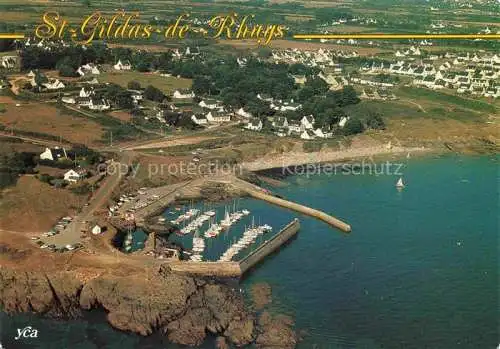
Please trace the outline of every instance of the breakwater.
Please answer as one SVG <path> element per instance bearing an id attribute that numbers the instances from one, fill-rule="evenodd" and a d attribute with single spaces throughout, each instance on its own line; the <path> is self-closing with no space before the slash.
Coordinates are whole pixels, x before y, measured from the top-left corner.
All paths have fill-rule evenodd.
<path id="1" fill-rule="evenodd" d="M 340 230 L 345 233 L 351 232 L 351 227 L 346 223 L 336 218 L 321 211 L 299 204 L 292 202 L 270 195 L 263 193 L 263 192 L 251 189 L 247 189 L 247 193 L 251 196 L 258 199 L 283 207 L 317 218 Z"/>
<path id="2" fill-rule="evenodd" d="M 276 250 L 294 236 L 295 236 L 300 228 L 300 221 L 296 218 L 283 228 L 279 233 L 274 236 L 269 240 L 263 243 L 255 250 L 239 262 L 239 266 L 241 274 L 242 275 L 250 269 L 259 263 L 267 256 Z"/>

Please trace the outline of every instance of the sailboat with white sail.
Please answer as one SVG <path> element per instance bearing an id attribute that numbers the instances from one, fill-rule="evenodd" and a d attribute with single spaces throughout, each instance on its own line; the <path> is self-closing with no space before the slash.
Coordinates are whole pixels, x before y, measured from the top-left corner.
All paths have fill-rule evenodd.
<path id="1" fill-rule="evenodd" d="M 400 177 L 396 184 L 396 188 L 401 189 L 403 189 L 405 186 L 404 182 L 402 177 Z"/>

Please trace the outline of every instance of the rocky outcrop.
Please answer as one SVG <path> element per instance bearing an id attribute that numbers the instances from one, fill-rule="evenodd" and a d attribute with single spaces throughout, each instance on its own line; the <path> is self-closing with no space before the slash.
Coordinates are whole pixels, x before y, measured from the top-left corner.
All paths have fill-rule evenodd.
<path id="1" fill-rule="evenodd" d="M 134 332 L 143 335 L 148 335 L 159 329 L 173 342 L 186 345 L 197 345 L 203 342 L 207 334 L 224 335 L 229 341 L 239 345 L 250 343 L 253 339 L 254 325 L 253 317 L 245 310 L 243 297 L 227 285 L 172 273 L 167 268 L 163 268 L 157 273 L 122 276 L 103 274 L 83 284 L 68 272 L 52 273 L 14 271 L 7 268 L 0 268 L 0 305 L 8 312 L 31 312 L 61 317 L 76 316 L 80 314 L 80 309 L 103 308 L 107 313 L 108 322 L 117 329 Z"/>
<path id="2" fill-rule="evenodd" d="M 223 333 L 232 342 L 238 345 L 249 344 L 253 339 L 253 318 L 245 311 L 242 297 L 230 288 L 221 285 L 208 283 L 201 286 L 196 293 L 190 298 L 186 313 L 177 320 L 168 324 L 164 329 L 171 341 L 188 345 L 198 345 L 204 340 L 206 331 L 213 334 Z M 243 331 L 231 330 L 234 324 L 245 324 L 239 327 L 247 328 L 246 332 Z"/>
<path id="3" fill-rule="evenodd" d="M 22 272 L 0 267 L 0 305 L 8 312 L 31 312 L 61 317 L 78 316 L 82 309 L 102 308 L 106 310 L 108 322 L 117 329 L 147 335 L 159 330 L 175 343 L 194 346 L 202 343 L 208 334 L 218 336 L 217 345 L 221 348 L 226 348 L 230 343 L 240 346 L 255 342 L 262 347 L 293 348 L 295 337 L 290 324 L 282 319 L 261 318 L 259 328 L 252 313 L 246 310 L 243 297 L 239 292 L 224 284 L 174 273 L 167 267 L 160 268 L 159 272 L 153 272 L 121 276 L 106 273 L 82 283 L 70 272 L 45 273 L 41 272 Z"/>
<path id="4" fill-rule="evenodd" d="M 110 275 L 103 275 L 92 280 L 83 287 L 80 298 L 80 304 L 83 309 L 89 309 L 99 306 L 103 307 L 108 313 L 108 320 L 112 326 L 121 330 L 126 330 L 145 335 L 151 334 L 155 328 L 180 316 L 185 310 L 187 301 L 192 294 L 196 292 L 196 285 L 192 279 L 171 274 L 166 277 L 155 277 L 147 278 L 141 275 L 122 277 Z"/>
<path id="5" fill-rule="evenodd" d="M 80 292 L 83 285 L 71 274 L 67 272 L 52 273 L 50 276 L 43 273 L 33 272 L 18 272 L 0 266 L 0 304 L 6 312 L 32 312 L 54 316 L 59 316 L 74 317 L 80 315 L 79 298 Z"/>
<path id="6" fill-rule="evenodd" d="M 273 317 L 267 312 L 263 312 L 259 319 L 259 334 L 257 335 L 256 342 L 257 347 L 263 349 L 271 348 L 276 349 L 294 349 L 298 341 L 296 334 L 293 329 L 293 322 L 290 318 L 281 315 L 279 316 Z"/>

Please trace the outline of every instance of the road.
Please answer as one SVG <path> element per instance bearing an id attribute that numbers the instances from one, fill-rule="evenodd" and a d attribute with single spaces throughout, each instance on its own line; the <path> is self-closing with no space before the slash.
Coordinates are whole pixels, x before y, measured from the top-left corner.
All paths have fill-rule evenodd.
<path id="1" fill-rule="evenodd" d="M 72 144 L 56 141 L 48 140 L 44 139 L 25 136 L 17 135 L 5 132 L 0 132 L 0 136 L 3 137 L 14 138 L 19 139 L 36 144 L 42 145 L 50 147 L 61 146 L 66 146 L 70 147 L 71 145 Z"/>
<path id="2" fill-rule="evenodd" d="M 132 158 L 126 154 L 122 154 L 120 160 L 109 165 L 111 170 L 91 199 L 88 206 L 84 207 L 79 215 L 75 217 L 71 223 L 63 230 L 58 234 L 51 237 L 42 238 L 41 240 L 47 244 L 53 244 L 57 247 L 62 247 L 75 244 L 81 241 L 81 231 L 87 227 L 86 222 L 92 222 L 94 219 L 94 213 L 98 210 L 103 207 L 114 190 L 119 184 L 122 178 L 127 174 L 128 168 L 132 163 Z"/>

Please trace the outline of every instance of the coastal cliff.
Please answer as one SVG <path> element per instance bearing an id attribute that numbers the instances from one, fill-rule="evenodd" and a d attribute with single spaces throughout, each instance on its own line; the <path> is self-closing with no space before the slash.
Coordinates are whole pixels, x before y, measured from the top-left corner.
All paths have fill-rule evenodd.
<path id="1" fill-rule="evenodd" d="M 210 280 L 206 280 L 175 274 L 164 268 L 149 274 L 139 273 L 125 276 L 106 273 L 83 282 L 78 280 L 73 272 L 21 272 L 1 266 L 0 271 L 0 305 L 7 313 L 30 312 L 61 318 L 76 317 L 81 315 L 83 309 L 103 308 L 107 313 L 107 320 L 115 328 L 144 335 L 159 331 L 168 337 L 170 341 L 180 344 L 195 346 L 201 344 L 208 334 L 218 335 L 223 343 L 228 342 L 238 346 L 254 343 L 264 347 L 273 342 L 273 348 L 293 348 L 290 341 L 291 326 L 280 327 L 278 332 L 275 326 L 260 326 L 253 312 L 246 309 L 243 297 L 240 293 L 227 285 Z"/>

